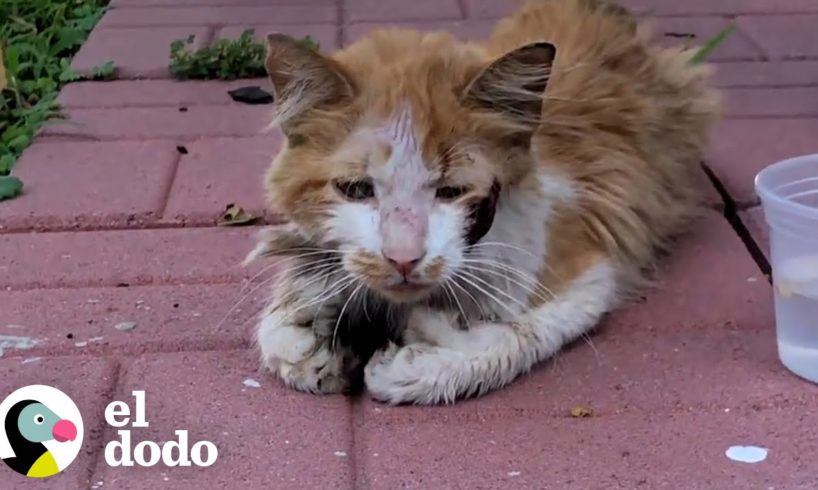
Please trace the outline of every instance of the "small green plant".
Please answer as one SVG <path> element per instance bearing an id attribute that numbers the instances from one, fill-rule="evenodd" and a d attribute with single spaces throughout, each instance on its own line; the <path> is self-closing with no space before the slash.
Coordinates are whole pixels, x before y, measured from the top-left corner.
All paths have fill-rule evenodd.
<path id="1" fill-rule="evenodd" d="M 22 192 L 23 184 L 18 177 L 11 176 L 0 176 L 0 201 L 13 198 Z"/>
<path id="2" fill-rule="evenodd" d="M 59 78 L 61 82 L 70 82 L 84 80 L 107 80 L 113 78 L 116 70 L 113 62 L 109 61 L 101 65 L 93 67 L 86 73 L 79 73 L 70 68 L 70 65 L 67 60 L 63 59 L 59 61 L 61 62 L 62 71 Z"/>
<path id="3" fill-rule="evenodd" d="M 734 24 L 730 24 L 719 32 L 698 49 L 691 59 L 691 63 L 696 64 L 704 62 L 710 54 L 712 52 L 730 35 L 735 28 Z"/>
<path id="4" fill-rule="evenodd" d="M 303 38 L 302 37 L 301 43 L 306 47 L 315 51 L 319 51 L 320 49 L 320 44 L 309 36 L 310 35 L 308 35 Z"/>
<path id="5" fill-rule="evenodd" d="M 70 60 L 104 12 L 108 0 L 0 0 L 0 43 L 6 75 L 4 87 L 0 92 L 0 176 L 7 176 L 22 152 L 31 142 L 38 129 L 52 119 L 61 117 L 57 97 L 58 91 L 67 82 L 88 78 L 99 79 L 111 77 L 114 72 L 113 63 L 107 63 L 86 74 L 75 73 L 70 67 Z M 2 193 L 6 198 L 18 194 L 23 183 L 5 178 Z"/>
<path id="6" fill-rule="evenodd" d="M 169 69 L 172 76 L 180 80 L 191 79 L 211 79 L 230 80 L 244 78 L 258 78 L 266 75 L 264 64 L 266 53 L 266 46 L 255 39 L 253 29 L 244 30 L 237 39 L 219 39 L 209 46 L 196 50 L 190 50 L 195 38 L 192 34 L 185 39 L 179 39 L 172 42 L 170 48 L 170 61 Z M 302 41 L 306 47 L 316 50 L 320 48 L 319 44 L 308 35 Z"/>

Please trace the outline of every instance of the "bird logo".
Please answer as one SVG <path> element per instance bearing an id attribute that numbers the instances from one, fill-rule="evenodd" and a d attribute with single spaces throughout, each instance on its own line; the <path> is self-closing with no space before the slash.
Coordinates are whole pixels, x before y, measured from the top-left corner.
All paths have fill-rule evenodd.
<path id="1" fill-rule="evenodd" d="M 0 456 L 8 467 L 21 474 L 31 478 L 46 478 L 60 473 L 72 462 L 79 452 L 82 440 L 82 419 L 76 406 L 70 398 L 62 392 L 52 387 L 43 385 L 30 385 L 16 391 L 7 397 L 0 406 L 0 431 L 4 437 L 0 437 Z"/>

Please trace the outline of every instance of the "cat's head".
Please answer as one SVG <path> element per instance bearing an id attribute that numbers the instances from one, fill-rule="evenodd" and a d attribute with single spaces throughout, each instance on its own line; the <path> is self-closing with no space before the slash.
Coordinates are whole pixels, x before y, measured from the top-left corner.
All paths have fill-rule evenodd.
<path id="1" fill-rule="evenodd" d="M 549 43 L 530 44 L 491 60 L 478 47 L 461 44 L 446 34 L 422 35 L 407 31 L 381 31 L 329 58 L 284 35 L 269 35 L 267 65 L 277 105 L 277 123 L 287 140 L 268 173 L 267 186 L 272 205 L 298 226 L 308 239 L 339 251 L 345 271 L 394 303 L 422 300 L 455 275 L 464 263 L 466 251 L 490 231 L 500 194 L 526 177 L 533 166 L 530 145 L 531 135 L 539 123 L 542 100 L 556 49 Z"/>

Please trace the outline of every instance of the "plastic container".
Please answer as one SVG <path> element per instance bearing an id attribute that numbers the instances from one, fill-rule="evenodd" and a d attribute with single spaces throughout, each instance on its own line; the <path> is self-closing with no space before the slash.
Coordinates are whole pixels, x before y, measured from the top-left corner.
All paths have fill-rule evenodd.
<path id="1" fill-rule="evenodd" d="M 774 302 L 779 359 L 791 372 L 818 384 L 818 153 L 789 159 L 774 164 L 764 169 L 756 176 L 755 183 L 756 192 L 760 198 L 766 221 L 769 228 L 771 263 L 774 291 Z"/>

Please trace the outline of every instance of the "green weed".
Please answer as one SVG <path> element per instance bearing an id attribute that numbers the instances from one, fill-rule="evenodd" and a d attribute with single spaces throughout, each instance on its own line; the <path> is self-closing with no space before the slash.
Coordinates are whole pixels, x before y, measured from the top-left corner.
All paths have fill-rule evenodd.
<path id="1" fill-rule="evenodd" d="M 191 46 L 194 42 L 194 36 L 174 41 L 170 47 L 170 62 L 169 69 L 172 76 L 180 80 L 191 79 L 212 79 L 229 80 L 245 78 L 257 78 L 266 76 L 264 64 L 266 53 L 266 45 L 254 39 L 254 30 L 248 28 L 236 39 L 219 39 L 209 46 L 196 50 L 191 50 Z M 316 50 L 320 49 L 319 44 L 308 35 L 301 41 L 308 47 Z"/>
<path id="2" fill-rule="evenodd" d="M 732 32 L 736 28 L 732 23 L 719 32 L 698 49 L 691 59 L 691 63 L 696 64 L 702 63 L 706 60 L 710 53 L 714 51 Z"/>
<path id="3" fill-rule="evenodd" d="M 114 73 L 113 63 L 107 63 L 84 75 L 70 70 L 70 60 L 103 14 L 108 0 L 0 0 L 0 37 L 6 73 L 6 86 L 0 93 L 0 176 L 9 174 L 12 167 L 22 152 L 30 143 L 39 128 L 53 118 L 61 116 L 56 100 L 58 92 L 63 85 L 71 81 L 90 78 L 99 79 L 110 78 Z"/>

